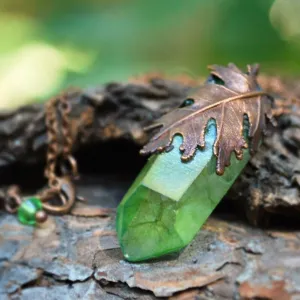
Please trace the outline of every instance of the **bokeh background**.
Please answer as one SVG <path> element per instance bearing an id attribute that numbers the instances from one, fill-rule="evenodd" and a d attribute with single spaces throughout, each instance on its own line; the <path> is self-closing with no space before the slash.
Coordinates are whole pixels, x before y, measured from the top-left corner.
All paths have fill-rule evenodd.
<path id="1" fill-rule="evenodd" d="M 214 63 L 222 64 L 230 62 L 234 62 L 241 67 L 248 63 L 259 62 L 264 73 L 293 76 L 300 75 L 300 0 L 87 0 L 83 1 L 59 0 L 44 1 L 38 0 L 0 0 L 0 108 L 14 107 L 24 103 L 35 101 L 43 101 L 60 90 L 72 86 L 86 87 L 112 81 L 123 80 L 143 73 L 160 71 L 172 75 L 184 73 L 195 77 L 206 74 L 206 65 Z"/>

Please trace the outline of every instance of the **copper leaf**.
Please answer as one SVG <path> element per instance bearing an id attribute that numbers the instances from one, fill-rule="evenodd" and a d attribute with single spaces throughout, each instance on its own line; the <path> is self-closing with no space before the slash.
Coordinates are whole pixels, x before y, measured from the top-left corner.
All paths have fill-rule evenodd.
<path id="1" fill-rule="evenodd" d="M 249 128 L 248 133 L 251 152 L 257 151 L 262 135 L 266 128 L 267 121 L 272 121 L 272 98 L 260 89 L 256 79 L 258 72 L 258 65 L 248 66 L 248 72 L 244 73 L 233 64 L 229 64 L 228 67 L 214 65 L 209 67 L 211 71 L 210 79 L 204 84 L 195 90 L 183 103 L 180 107 L 172 111 L 161 118 L 154 123 L 151 128 L 161 128 L 141 151 L 142 154 L 152 153 L 158 151 L 160 152 L 169 148 L 172 142 L 174 135 L 179 134 L 183 136 L 183 142 L 180 148 L 182 152 L 182 160 L 185 161 L 191 159 L 195 153 L 197 147 L 205 148 L 205 130 L 209 120 L 214 119 L 217 127 L 217 137 L 214 144 L 214 153 L 217 158 L 217 163 L 216 170 L 217 174 L 222 175 L 226 166 L 229 166 L 230 162 L 231 153 L 235 152 L 237 158 L 242 159 L 244 148 L 248 148 L 248 143 L 245 139 L 243 133 L 244 119 L 247 115 Z"/>

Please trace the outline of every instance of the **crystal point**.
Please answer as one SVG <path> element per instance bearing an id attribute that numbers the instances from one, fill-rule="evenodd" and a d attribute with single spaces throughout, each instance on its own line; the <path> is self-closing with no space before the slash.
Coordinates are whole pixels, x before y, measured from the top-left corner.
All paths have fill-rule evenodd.
<path id="1" fill-rule="evenodd" d="M 174 149 L 169 152 L 152 156 L 123 199 L 117 210 L 117 233 L 124 256 L 128 261 L 139 261 L 158 257 L 181 250 L 190 243 L 203 224 L 226 193 L 249 160 L 249 152 L 245 151 L 242 160 L 237 160 L 233 154 L 230 165 L 222 176 L 216 175 L 216 159 L 213 153 L 213 145 L 216 138 L 216 128 L 214 122 L 209 122 L 205 138 L 206 142 L 204 149 L 198 150 L 192 160 L 183 163 L 180 158 L 181 154 L 179 149 L 183 139 L 179 136 L 175 136 L 173 140 Z"/>

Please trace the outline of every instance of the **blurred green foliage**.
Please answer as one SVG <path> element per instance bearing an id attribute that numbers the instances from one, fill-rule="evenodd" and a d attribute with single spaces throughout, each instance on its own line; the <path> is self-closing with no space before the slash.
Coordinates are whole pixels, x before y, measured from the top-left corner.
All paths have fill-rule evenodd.
<path id="1" fill-rule="evenodd" d="M 69 86 L 84 86 L 103 83 L 112 80 L 122 80 L 145 72 L 160 71 L 167 73 L 187 73 L 196 76 L 206 74 L 206 64 L 234 62 L 243 68 L 246 63 L 260 62 L 264 72 L 280 74 L 300 74 L 300 68 L 299 20 L 300 6 L 291 0 L 128 0 L 44 1 L 32 0 L 22 1 L 0 0 L 0 33 L 2 38 L 0 44 L 0 106 L 12 106 L 34 99 L 45 98 Z"/>

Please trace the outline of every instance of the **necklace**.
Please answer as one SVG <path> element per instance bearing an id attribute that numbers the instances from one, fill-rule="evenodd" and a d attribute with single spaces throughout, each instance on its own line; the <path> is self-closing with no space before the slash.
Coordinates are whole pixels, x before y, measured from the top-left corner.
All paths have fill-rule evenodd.
<path id="1" fill-rule="evenodd" d="M 251 150 L 255 151 L 261 142 L 261 137 L 265 127 L 265 121 L 273 116 L 292 113 L 299 114 L 299 110 L 290 112 L 291 102 L 297 100 L 283 101 L 272 98 L 259 87 L 256 81 L 257 72 L 256 67 L 250 67 L 247 73 L 243 73 L 233 65 L 226 67 L 214 66 L 207 81 L 186 98 L 187 95 L 180 95 L 183 101 L 179 108 L 172 111 L 155 122 L 149 129 L 160 129 L 144 147 L 143 153 L 154 153 L 118 207 L 116 228 L 121 248 L 126 259 L 130 261 L 139 261 L 182 250 L 190 242 L 250 159 Z M 48 101 L 45 107 L 45 118 L 48 140 L 45 174 L 49 185 L 32 197 L 22 197 L 18 186 L 10 186 L 3 197 L 6 210 L 11 213 L 17 213 L 19 219 L 22 223 L 32 225 L 44 222 L 47 218 L 47 214 L 64 214 L 70 212 L 77 198 L 73 182 L 78 174 L 76 161 L 72 155 L 72 149 L 79 131 L 73 122 L 73 111 L 76 107 L 71 107 L 68 94 L 63 94 Z M 95 128 L 95 124 L 91 121 L 97 106 L 93 105 L 79 118 L 84 125 Z M 116 133 L 104 131 L 99 137 L 111 134 L 114 138 Z M 115 121 L 108 118 L 112 129 Z M 270 111 L 269 104 L 275 104 Z M 101 117 L 107 117 L 105 110 Z M 251 123 L 256 129 L 251 131 Z M 115 86 L 107 86 L 110 90 Z M 85 127 L 80 123 L 81 130 Z M 118 101 L 118 107 L 123 105 Z"/>
<path id="2" fill-rule="evenodd" d="M 67 98 L 67 93 L 62 94 L 49 100 L 45 106 L 45 121 L 47 130 L 48 146 L 46 159 L 45 174 L 44 174 L 48 181 L 48 186 L 33 196 L 23 197 L 19 187 L 15 185 L 10 186 L 7 190 L 4 197 L 4 206 L 7 212 L 17 214 L 19 221 L 27 225 L 34 225 L 47 221 L 48 213 L 53 214 L 64 214 L 69 212 L 73 206 L 77 198 L 73 180 L 78 177 L 77 163 L 75 159 L 72 155 L 72 150 L 73 142 L 69 116 L 71 109 L 71 105 Z"/>
<path id="3" fill-rule="evenodd" d="M 141 261 L 160 257 L 172 253 L 181 251 L 191 242 L 204 223 L 222 199 L 260 145 L 269 122 L 275 124 L 274 116 L 279 112 L 275 110 L 273 97 L 262 90 L 257 81 L 258 65 L 248 66 L 247 72 L 243 72 L 233 64 L 226 66 L 210 65 L 210 74 L 206 82 L 197 88 L 183 101 L 181 106 L 163 116 L 146 129 L 157 131 L 141 151 L 142 154 L 152 154 L 148 162 L 126 194 L 117 209 L 116 227 L 121 248 L 126 259 L 130 261 Z"/>

